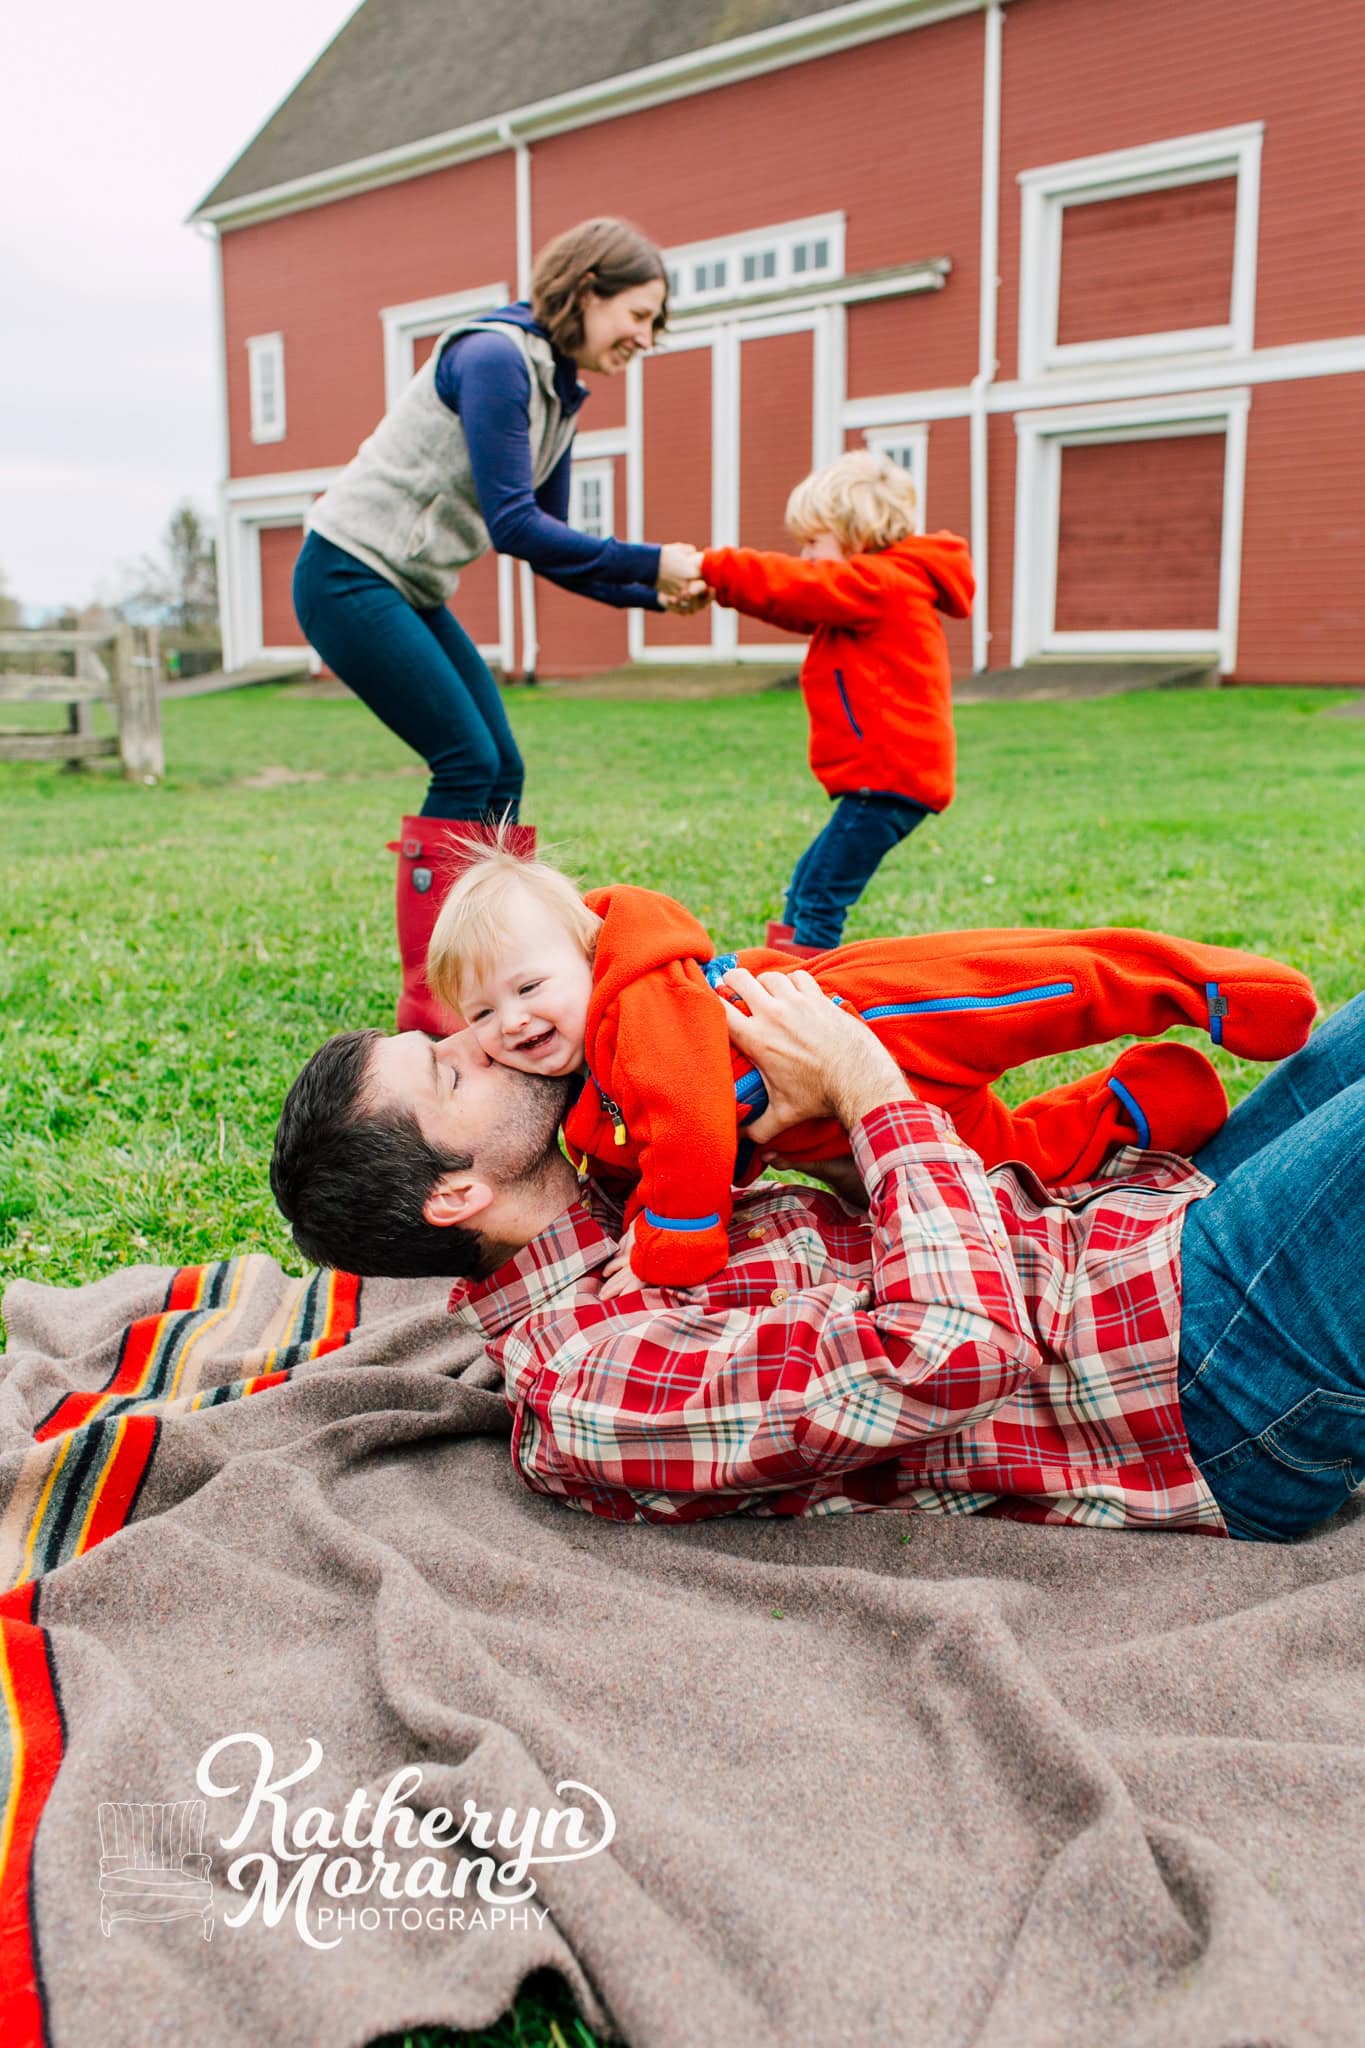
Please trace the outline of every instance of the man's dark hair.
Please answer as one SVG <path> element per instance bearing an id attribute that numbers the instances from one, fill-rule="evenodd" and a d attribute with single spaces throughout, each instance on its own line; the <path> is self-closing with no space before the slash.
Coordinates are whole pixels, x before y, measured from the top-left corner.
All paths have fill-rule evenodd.
<path id="1" fill-rule="evenodd" d="M 411 1110 L 392 1105 L 372 1106 L 365 1099 L 370 1054 L 384 1034 L 371 1028 L 334 1035 L 312 1056 L 289 1090 L 279 1119 L 270 1170 L 271 1189 L 302 1253 L 316 1263 L 366 1275 L 470 1277 L 484 1268 L 489 1249 L 475 1229 L 430 1224 L 422 1212 L 425 1202 L 442 1173 L 469 1171 L 473 1158 L 429 1143 Z"/>

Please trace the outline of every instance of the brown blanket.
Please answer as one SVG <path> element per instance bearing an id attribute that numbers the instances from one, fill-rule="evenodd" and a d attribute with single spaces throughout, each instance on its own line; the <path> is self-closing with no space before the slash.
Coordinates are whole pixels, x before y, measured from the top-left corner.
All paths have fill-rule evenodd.
<path id="1" fill-rule="evenodd" d="M 510 1472 L 505 1408 L 492 1374 L 431 1283 L 297 1281 L 255 1256 L 183 1273 L 135 1268 L 73 1293 L 17 1284 L 4 1300 L 11 1344 L 0 1383 L 0 1992 L 6 2048 L 325 2042 L 339 2048 L 424 2020 L 468 2028 L 494 2019 L 535 1966 L 562 1970 L 591 2025 L 642 2048 L 904 2042 L 1005 2048 L 1091 2048 L 1095 2041 L 1211 2048 L 1360 2041 L 1365 1997 L 1362 1822 L 1365 1818 L 1365 1517 L 1357 1508 L 1295 1548 L 871 1513 L 809 1523 L 725 1521 L 678 1531 L 604 1525 L 528 1494 Z M 510 1815 L 576 1803 L 611 1841 L 459 1902 L 341 1915 L 319 1878 L 305 1919 L 241 1917 L 265 1862 L 230 1877 L 235 1858 L 271 1849 L 268 1800 L 234 1846 L 261 1753 L 241 1743 L 219 1755 L 199 1836 L 118 1844 L 98 1813 L 204 1798 L 195 1777 L 205 1751 L 235 1733 L 269 1743 L 277 1778 L 322 1755 L 278 1800 L 297 1863 L 277 1862 L 281 1889 L 361 1787 L 372 1802 L 404 1765 L 422 1773 L 411 1806 Z M 342 1886 L 372 1874 L 370 1847 L 317 1851 Z M 427 1863 L 487 1876 L 466 1841 Z"/>

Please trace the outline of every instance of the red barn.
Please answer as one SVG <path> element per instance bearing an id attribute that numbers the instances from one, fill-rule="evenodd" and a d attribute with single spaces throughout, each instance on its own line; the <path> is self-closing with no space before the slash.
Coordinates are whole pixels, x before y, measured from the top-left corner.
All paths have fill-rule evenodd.
<path id="1" fill-rule="evenodd" d="M 1043 654 L 1202 654 L 1239 682 L 1365 684 L 1365 209 L 1365 16 L 1333 0 L 911 0 L 696 0 L 684 10 L 633 0 L 563 11 L 521 0 L 367 0 L 195 213 L 219 235 L 229 472 L 221 511 L 227 662 L 300 645 L 288 588 L 306 507 L 351 455 L 452 316 L 516 297 L 539 245 L 584 216 L 625 213 L 666 249 L 674 292 L 667 344 L 612 385 L 595 380 L 576 445 L 574 520 L 624 537 L 780 546 L 787 489 L 811 466 L 864 441 L 888 448 L 919 477 L 927 524 L 970 534 L 984 595 L 974 622 L 949 629 L 956 670 L 1006 667 Z M 571 674 L 635 659 L 791 660 L 792 641 L 724 611 L 683 620 L 608 611 L 488 558 L 465 574 L 455 608 L 505 670 Z"/>

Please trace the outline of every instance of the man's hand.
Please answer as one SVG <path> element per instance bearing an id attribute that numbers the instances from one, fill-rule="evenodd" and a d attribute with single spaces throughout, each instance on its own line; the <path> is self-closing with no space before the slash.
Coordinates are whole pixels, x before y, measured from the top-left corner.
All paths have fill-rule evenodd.
<path id="1" fill-rule="evenodd" d="M 759 977 L 737 967 L 725 976 L 723 985 L 742 998 L 750 1015 L 727 1003 L 726 1014 L 731 1036 L 740 1051 L 758 1067 L 768 1092 L 768 1108 L 758 1120 L 744 1127 L 744 1135 L 760 1144 L 797 1123 L 833 1115 L 848 1131 L 875 1106 L 912 1097 L 914 1093 L 892 1057 L 854 1013 L 825 996 L 809 972 L 766 973 Z"/>

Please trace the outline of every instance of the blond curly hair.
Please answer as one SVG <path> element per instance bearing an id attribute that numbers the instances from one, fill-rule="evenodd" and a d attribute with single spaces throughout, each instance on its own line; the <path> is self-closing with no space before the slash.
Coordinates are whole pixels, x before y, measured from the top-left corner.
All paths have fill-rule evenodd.
<path id="1" fill-rule="evenodd" d="M 787 527 L 800 541 L 810 540 L 823 531 L 832 533 L 848 553 L 881 551 L 918 530 L 919 511 L 917 487 L 906 471 L 885 455 L 870 448 L 848 452 L 834 462 L 806 477 L 790 494 L 785 513 Z"/>

